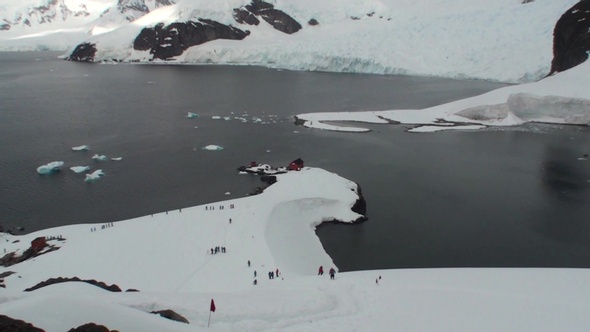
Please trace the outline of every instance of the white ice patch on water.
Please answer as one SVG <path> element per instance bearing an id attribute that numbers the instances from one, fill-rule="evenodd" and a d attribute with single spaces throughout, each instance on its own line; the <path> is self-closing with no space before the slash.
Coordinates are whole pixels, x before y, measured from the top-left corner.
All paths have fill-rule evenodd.
<path id="1" fill-rule="evenodd" d="M 101 170 L 103 169 L 99 169 L 93 172 L 94 173 L 86 174 L 85 182 L 92 182 L 96 181 L 101 178 L 104 174 L 105 173 Z"/>
<path id="2" fill-rule="evenodd" d="M 211 118 L 215 120 L 217 120 L 221 119 L 221 116 L 212 116 Z"/>
<path id="3" fill-rule="evenodd" d="M 89 150 L 89 146 L 87 145 L 82 145 L 80 146 L 72 147 L 72 150 L 77 151 L 85 151 Z"/>
<path id="4" fill-rule="evenodd" d="M 216 151 L 220 151 L 224 149 L 224 148 L 218 145 L 208 145 L 202 148 L 203 150 Z"/>
<path id="5" fill-rule="evenodd" d="M 76 173 L 82 173 L 90 169 L 90 167 L 88 166 L 74 166 L 69 168 Z"/>
<path id="6" fill-rule="evenodd" d="M 64 161 L 55 161 L 49 163 L 45 165 L 39 166 L 36 171 L 40 174 L 50 174 L 59 171 L 60 167 L 64 165 Z"/>
<path id="7" fill-rule="evenodd" d="M 197 118 L 198 116 L 198 114 L 190 112 L 189 111 L 186 117 L 189 118 Z"/>
<path id="8" fill-rule="evenodd" d="M 93 160 L 102 161 L 106 160 L 108 158 L 104 155 L 100 155 L 96 154 L 92 157 Z"/>
<path id="9" fill-rule="evenodd" d="M 111 160 L 114 161 L 120 161 L 124 158 L 120 157 L 112 157 Z"/>

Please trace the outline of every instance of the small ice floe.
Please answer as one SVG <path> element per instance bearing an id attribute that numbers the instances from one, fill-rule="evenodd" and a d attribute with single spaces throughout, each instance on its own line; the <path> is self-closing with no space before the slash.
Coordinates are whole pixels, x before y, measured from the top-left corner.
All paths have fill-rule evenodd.
<path id="1" fill-rule="evenodd" d="M 211 118 L 215 120 L 217 120 L 221 119 L 221 116 L 212 116 Z"/>
<path id="2" fill-rule="evenodd" d="M 108 158 L 104 155 L 100 155 L 96 154 L 92 157 L 93 160 L 102 161 L 106 160 Z"/>
<path id="3" fill-rule="evenodd" d="M 90 169 L 90 167 L 88 166 L 74 166 L 69 168 L 76 173 L 82 173 Z"/>
<path id="4" fill-rule="evenodd" d="M 92 182 L 96 181 L 101 178 L 104 174 L 104 172 L 100 169 L 93 172 L 94 173 L 86 174 L 85 182 Z"/>
<path id="5" fill-rule="evenodd" d="M 298 134 L 299 134 L 299 131 L 293 131 L 293 133 Z"/>
<path id="6" fill-rule="evenodd" d="M 87 145 L 79 145 L 81 146 L 72 147 L 72 150 L 77 151 L 85 151 L 89 150 L 89 146 Z"/>
<path id="7" fill-rule="evenodd" d="M 198 114 L 190 112 L 189 111 L 186 117 L 189 118 L 197 118 L 198 116 Z"/>
<path id="8" fill-rule="evenodd" d="M 156 83 L 152 81 L 148 81 L 147 84 L 152 85 Z"/>
<path id="9" fill-rule="evenodd" d="M 208 145 L 202 148 L 203 150 L 216 151 L 220 151 L 224 149 L 224 148 L 218 145 Z"/>
<path id="10" fill-rule="evenodd" d="M 45 165 L 39 166 L 37 169 L 38 174 L 50 174 L 59 171 L 61 166 L 63 166 L 64 162 L 62 161 L 55 161 L 49 163 Z"/>
<path id="11" fill-rule="evenodd" d="M 252 120 L 254 123 L 261 123 L 263 122 L 261 118 L 255 117 L 253 117 Z"/>
<path id="12" fill-rule="evenodd" d="M 241 172 L 237 173 L 242 175 L 244 174 L 248 174 L 250 173 L 243 171 L 239 171 Z"/>
<path id="13" fill-rule="evenodd" d="M 111 160 L 114 161 L 120 161 L 124 158 L 120 157 L 112 157 Z"/>
<path id="14" fill-rule="evenodd" d="M 194 126 L 195 129 L 199 128 L 197 127 L 199 126 Z"/>
<path id="15" fill-rule="evenodd" d="M 231 117 L 227 116 L 223 118 L 225 119 L 223 120 L 227 121 L 231 120 Z"/>
<path id="16" fill-rule="evenodd" d="M 272 151 L 270 150 L 266 150 L 267 153 L 270 153 Z"/>
<path id="17" fill-rule="evenodd" d="M 86 77 L 90 76 L 87 74 L 82 75 L 85 77 Z"/>
<path id="18" fill-rule="evenodd" d="M 230 192 L 226 192 L 225 195 L 230 195 L 231 193 Z"/>

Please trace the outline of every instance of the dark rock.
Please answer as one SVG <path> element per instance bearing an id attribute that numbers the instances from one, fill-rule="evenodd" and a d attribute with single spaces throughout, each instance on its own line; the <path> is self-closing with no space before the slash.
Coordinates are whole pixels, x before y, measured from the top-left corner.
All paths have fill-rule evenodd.
<path id="1" fill-rule="evenodd" d="M 11 26 L 10 24 L 4 23 L 6 24 L 1 24 L 0 26 L 0 30 L 1 30 L 5 31 L 10 30 Z"/>
<path id="2" fill-rule="evenodd" d="M 77 277 L 69 278 L 57 277 L 59 278 L 51 278 L 45 281 L 41 282 L 34 286 L 23 290 L 27 292 L 36 290 L 50 285 L 67 282 L 82 282 L 90 284 L 112 292 L 121 292 L 121 290 L 118 286 L 114 284 L 109 286 L 103 282 L 100 282 L 93 279 L 91 280 L 83 280 Z"/>
<path id="3" fill-rule="evenodd" d="M 276 29 L 280 31 L 288 34 L 292 34 L 300 30 L 302 27 L 297 21 L 283 11 L 275 9 L 273 5 L 260 0 L 253 0 L 252 3 L 246 6 L 246 9 L 255 15 L 262 17 L 265 21 L 271 25 Z"/>
<path id="4" fill-rule="evenodd" d="M 111 332 L 108 328 L 102 325 L 98 325 L 94 323 L 88 323 L 78 327 L 68 330 L 68 332 Z"/>
<path id="5" fill-rule="evenodd" d="M 308 25 L 312 26 L 316 26 L 320 24 L 319 23 L 316 19 L 311 18 L 313 19 L 311 19 L 308 21 Z"/>
<path id="6" fill-rule="evenodd" d="M 260 20 L 250 12 L 249 11 L 242 8 L 235 8 L 233 16 L 236 21 L 237 22 L 241 24 L 255 25 L 257 26 L 260 22 Z"/>
<path id="7" fill-rule="evenodd" d="M 182 23 L 178 22 L 166 26 L 159 24 L 152 28 L 144 28 L 136 38 L 133 45 L 134 49 L 139 50 L 149 50 L 154 58 L 165 60 L 180 55 L 187 49 L 192 46 L 198 45 L 210 41 L 218 39 L 223 39 L 240 40 L 245 38 L 249 33 L 231 26 L 225 25 L 212 20 L 201 19 L 197 22 L 191 21 Z"/>
<path id="8" fill-rule="evenodd" d="M 173 311 L 174 310 L 166 309 L 168 310 L 152 311 L 151 313 L 160 315 L 160 316 L 171 320 L 189 324 L 189 321 L 185 318 L 179 314 Z"/>
<path id="9" fill-rule="evenodd" d="M 139 290 L 135 289 L 128 289 L 124 292 L 139 292 Z"/>
<path id="10" fill-rule="evenodd" d="M 357 213 L 359 214 L 366 215 L 366 202 L 363 195 L 362 196 L 362 191 L 360 185 L 357 184 L 357 194 L 359 198 L 357 200 L 351 209 L 352 211 Z"/>
<path id="11" fill-rule="evenodd" d="M 77 46 L 71 54 L 66 59 L 72 61 L 87 62 L 94 62 L 94 58 L 97 50 L 96 48 L 96 44 L 88 43 L 82 43 Z"/>
<path id="12" fill-rule="evenodd" d="M 561 72 L 576 66 L 587 60 L 590 49 L 590 0 L 582 0 L 564 13 L 556 24 L 554 31 L 553 50 L 554 57 L 552 61 L 550 75 L 557 72 Z"/>
<path id="13" fill-rule="evenodd" d="M 45 330 L 38 328 L 31 324 L 20 320 L 14 319 L 4 315 L 0 315 L 0 331 L 5 332 L 45 332 Z"/>

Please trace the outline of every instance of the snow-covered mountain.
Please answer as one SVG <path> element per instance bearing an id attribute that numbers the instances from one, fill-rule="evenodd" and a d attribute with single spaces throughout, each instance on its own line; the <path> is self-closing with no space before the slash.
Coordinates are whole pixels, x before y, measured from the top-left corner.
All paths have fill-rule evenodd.
<path id="1" fill-rule="evenodd" d="M 96 0 L 83 2 L 70 0 L 17 1 L 10 0 L 11 5 L 0 6 L 0 14 L 10 29 L 0 31 L 0 50 L 27 50 L 44 49 L 67 50 L 66 55 L 75 60 L 139 62 L 160 61 L 186 63 L 250 64 L 298 70 L 420 75 L 480 79 L 509 82 L 525 82 L 537 80 L 550 72 L 553 55 L 553 31 L 560 17 L 579 1 L 575 0 L 554 1 L 550 0 L 523 1 L 519 0 L 332 0 L 328 1 L 306 0 L 291 1 L 285 0 L 178 0 L 175 4 L 170 0 Z M 40 16 L 29 8 L 49 7 L 60 14 L 54 19 L 34 24 L 15 24 L 18 13 L 29 13 L 17 22 L 40 22 Z M 84 43 L 82 54 L 72 53 L 76 46 Z M 584 10 L 577 13 L 584 18 L 588 13 Z M 59 8 L 66 8 L 64 16 Z"/>

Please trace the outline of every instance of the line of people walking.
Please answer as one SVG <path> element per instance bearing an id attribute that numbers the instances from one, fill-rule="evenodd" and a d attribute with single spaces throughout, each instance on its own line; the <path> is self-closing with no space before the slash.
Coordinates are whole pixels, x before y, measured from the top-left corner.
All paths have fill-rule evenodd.
<path id="1" fill-rule="evenodd" d="M 332 266 L 329 271 L 330 279 L 334 280 L 335 279 L 335 275 L 336 271 Z M 320 266 L 318 270 L 318 275 L 320 275 L 320 276 L 324 274 L 324 271 L 323 266 Z"/>

